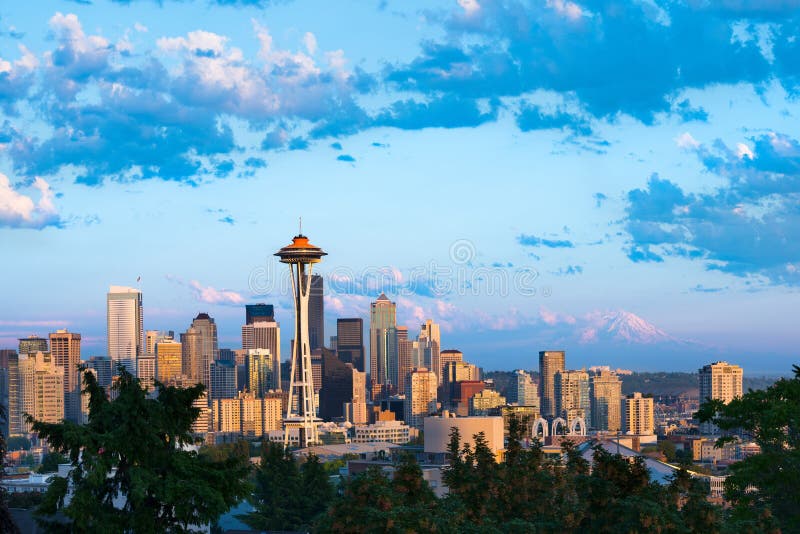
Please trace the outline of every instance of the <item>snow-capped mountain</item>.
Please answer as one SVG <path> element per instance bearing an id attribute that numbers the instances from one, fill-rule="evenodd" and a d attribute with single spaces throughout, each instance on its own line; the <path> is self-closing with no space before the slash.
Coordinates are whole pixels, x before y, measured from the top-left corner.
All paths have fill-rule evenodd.
<path id="1" fill-rule="evenodd" d="M 581 330 L 580 339 L 582 343 L 590 343 L 610 341 L 638 344 L 654 344 L 666 342 L 681 342 L 642 318 L 630 312 L 622 310 L 617 311 L 595 312 L 586 316 L 586 326 Z"/>

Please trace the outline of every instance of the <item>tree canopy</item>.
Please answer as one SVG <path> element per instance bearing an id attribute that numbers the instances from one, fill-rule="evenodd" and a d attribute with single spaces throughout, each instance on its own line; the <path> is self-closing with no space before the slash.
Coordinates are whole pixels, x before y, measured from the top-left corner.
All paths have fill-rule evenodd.
<path id="1" fill-rule="evenodd" d="M 696 415 L 701 422 L 712 422 L 728 434 L 717 441 L 719 447 L 734 439 L 736 433 L 752 439 L 760 446 L 762 451 L 730 466 L 730 474 L 725 482 L 725 497 L 733 506 L 732 521 L 736 523 L 741 531 L 771 531 L 800 532 L 800 429 L 800 367 L 793 365 L 794 377 L 781 379 L 765 390 L 750 390 L 742 396 L 726 404 L 718 400 L 707 400 Z"/>
<path id="2" fill-rule="evenodd" d="M 204 385 L 187 388 L 168 387 L 157 383 L 157 395 L 151 399 L 135 377 L 120 367 L 120 376 L 115 386 L 116 398 L 109 400 L 91 372 L 84 374 L 84 392 L 89 395 L 88 424 L 80 425 L 71 422 L 47 423 L 30 419 L 36 432 L 56 451 L 67 455 L 73 466 L 68 479 L 58 478 L 51 484 L 38 511 L 41 523 L 52 530 L 63 528 L 72 532 L 187 532 L 193 527 L 209 524 L 248 494 L 247 474 L 250 464 L 240 456 L 233 455 L 221 461 L 191 450 L 196 441 L 191 432 L 192 424 L 200 412 L 192 403 L 203 395 Z M 51 520 L 60 511 L 67 522 Z"/>

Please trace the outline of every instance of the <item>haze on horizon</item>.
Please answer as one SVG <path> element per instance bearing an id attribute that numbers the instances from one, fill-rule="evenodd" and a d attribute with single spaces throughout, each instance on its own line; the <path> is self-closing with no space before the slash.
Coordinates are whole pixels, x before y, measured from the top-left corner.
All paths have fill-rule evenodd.
<path id="1" fill-rule="evenodd" d="M 318 269 L 326 278 L 326 333 L 334 332 L 336 317 L 368 317 L 369 302 L 384 290 L 398 305 L 398 321 L 414 332 L 427 317 L 441 323 L 443 342 L 486 369 L 533 368 L 538 350 L 565 349 L 569 367 L 600 365 L 646 370 L 693 370 L 720 358 L 742 365 L 746 374 L 787 373 L 798 356 L 797 305 L 800 280 L 800 62 L 800 4 L 796 2 L 607 2 L 556 0 L 537 2 L 502 0 L 330 2 L 251 0 L 46 0 L 0 5 L 0 241 L 5 258 L 0 288 L 0 348 L 15 348 L 16 338 L 64 327 L 82 334 L 84 356 L 105 353 L 105 294 L 109 285 L 141 285 L 146 329 L 184 331 L 199 311 L 217 319 L 221 347 L 238 347 L 245 302 L 272 302 L 289 341 L 292 311 L 284 272 L 272 254 L 295 235 L 300 215 L 306 235 L 329 253 Z"/>

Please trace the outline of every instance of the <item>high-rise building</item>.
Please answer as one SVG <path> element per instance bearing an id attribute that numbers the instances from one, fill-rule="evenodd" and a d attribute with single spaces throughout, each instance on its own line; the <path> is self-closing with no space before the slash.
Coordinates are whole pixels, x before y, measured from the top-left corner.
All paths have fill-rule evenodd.
<path id="1" fill-rule="evenodd" d="M 463 362 L 463 354 L 460 350 L 452 349 L 446 349 L 444 350 L 440 350 L 440 356 L 439 356 L 441 368 L 440 385 L 444 382 L 444 369 L 448 362 Z"/>
<path id="2" fill-rule="evenodd" d="M 555 374 L 559 371 L 565 370 L 565 351 L 539 351 L 540 395 L 540 410 L 543 417 L 553 418 L 557 416 L 556 405 L 556 398 L 554 386 Z"/>
<path id="3" fill-rule="evenodd" d="M 78 380 L 78 366 L 80 362 L 81 340 L 81 334 L 69 332 L 65 329 L 60 329 L 53 333 L 49 334 L 51 354 L 55 364 L 63 369 L 64 373 L 63 377 L 65 418 L 74 422 L 80 422 L 80 393 L 81 385 Z"/>
<path id="4" fill-rule="evenodd" d="M 382 293 L 375 302 L 371 303 L 370 314 L 370 380 L 378 384 L 387 385 L 397 385 L 397 364 L 396 305 L 392 302 Z"/>
<path id="5" fill-rule="evenodd" d="M 236 363 L 231 360 L 219 360 L 211 363 L 211 388 L 210 395 L 211 399 L 235 398 L 238 392 L 237 375 Z"/>
<path id="6" fill-rule="evenodd" d="M 218 360 L 222 361 L 226 360 L 235 362 L 236 357 L 234 349 L 224 348 L 219 348 L 219 355 Z"/>
<path id="7" fill-rule="evenodd" d="M 461 395 L 457 385 L 461 382 L 476 382 L 480 380 L 480 371 L 476 366 L 465 362 L 452 361 L 447 363 L 444 368 L 444 379 L 441 387 L 444 397 L 440 400 L 448 406 L 453 407 L 453 402 L 459 402 L 461 399 Z M 462 400 L 467 403 L 468 398 Z"/>
<path id="8" fill-rule="evenodd" d="M 259 348 L 261 349 L 248 349 L 247 370 L 248 368 L 248 388 L 251 393 L 259 398 L 263 398 L 269 391 L 280 389 L 280 374 L 279 367 L 276 368 L 274 358 L 268 349 Z"/>
<path id="9" fill-rule="evenodd" d="M 34 354 L 38 352 L 48 352 L 48 343 L 47 339 L 32 335 L 26 338 L 20 338 L 19 341 L 18 354 L 23 355 Z"/>
<path id="10" fill-rule="evenodd" d="M 9 398 L 9 408 L 10 434 L 15 435 L 30 432 L 30 424 L 24 420 L 24 414 L 29 414 L 39 421 L 54 423 L 60 422 L 64 417 L 64 371 L 62 367 L 56 365 L 49 352 L 37 352 L 33 354 L 25 354 L 20 356 L 14 370 L 16 377 L 14 391 L 14 398 Z"/>
<path id="11" fill-rule="evenodd" d="M 324 332 L 324 280 L 322 276 L 318 275 L 312 275 L 310 284 L 309 307 L 309 330 L 310 350 L 314 350 L 323 348 L 325 339 Z"/>
<path id="12" fill-rule="evenodd" d="M 149 392 L 155 388 L 156 372 L 156 358 L 152 355 L 143 355 L 137 359 L 137 376 L 139 379 L 140 385 Z"/>
<path id="13" fill-rule="evenodd" d="M 532 406 L 536 408 L 537 414 L 539 410 L 539 401 L 540 403 L 538 388 L 536 383 L 527 372 L 518 369 L 515 373 L 515 383 L 513 383 L 511 388 L 512 394 L 509 399 L 510 402 L 513 402 L 521 406 Z"/>
<path id="14" fill-rule="evenodd" d="M 320 402 L 319 415 L 323 420 L 331 421 L 347 417 L 346 404 L 364 404 L 365 411 L 365 374 L 353 368 L 352 364 L 341 362 L 333 351 L 322 349 L 322 386 L 319 393 Z"/>
<path id="15" fill-rule="evenodd" d="M 398 391 L 405 391 L 405 387 L 407 382 L 409 373 L 416 367 L 422 367 L 422 365 L 414 365 L 413 357 L 415 352 L 415 347 L 418 343 L 407 338 L 407 327 L 398 327 Z"/>
<path id="16" fill-rule="evenodd" d="M 437 375 L 438 385 L 442 385 L 443 371 L 440 356 L 440 352 L 441 342 L 439 325 L 431 319 L 422 324 L 418 340 L 420 342 L 420 346 L 424 352 L 424 365 L 430 370 L 434 371 Z"/>
<path id="17" fill-rule="evenodd" d="M 162 334 L 157 330 L 146 330 L 145 333 L 145 354 L 151 355 L 155 354 L 156 348 L 156 344 L 161 336 Z"/>
<path id="18" fill-rule="evenodd" d="M 181 334 L 182 352 L 182 370 L 183 374 L 203 384 L 207 389 L 210 385 L 210 363 L 218 359 L 217 327 L 213 319 L 206 313 L 199 313 L 185 334 Z"/>
<path id="19" fill-rule="evenodd" d="M 274 322 L 274 306 L 262 303 L 258 303 L 256 304 L 250 304 L 245 306 L 246 310 L 246 320 L 245 324 L 252 324 L 255 322 Z"/>
<path id="20" fill-rule="evenodd" d="M 119 286 L 111 286 L 107 295 L 107 317 L 108 355 L 112 361 L 114 368 L 113 373 L 117 374 L 117 365 L 123 365 L 128 372 L 135 375 L 136 371 L 136 359 L 143 354 L 145 349 L 143 323 L 142 293 L 137 289 Z"/>
<path id="21" fill-rule="evenodd" d="M 113 367 L 110 357 L 100 356 L 94 356 L 89 358 L 85 363 L 86 367 L 95 371 L 97 381 L 99 386 L 108 389 L 112 385 Z"/>
<path id="22" fill-rule="evenodd" d="M 7 394 L 6 401 L 6 423 L 7 433 L 4 435 L 10 435 L 22 433 L 20 418 L 21 413 L 19 407 L 20 402 L 19 387 L 19 364 L 20 360 L 29 357 L 26 355 L 20 356 L 15 353 L 8 355 L 8 365 L 6 373 L 7 388 L 6 389 Z"/>
<path id="23" fill-rule="evenodd" d="M 240 434 L 252 437 L 260 437 L 265 433 L 272 430 L 277 430 L 281 429 L 282 416 L 281 412 L 282 404 L 280 397 L 257 398 L 249 392 L 241 392 L 234 398 L 216 399 L 212 401 L 212 430 L 216 432 Z"/>
<path id="24" fill-rule="evenodd" d="M 735 398 L 743 396 L 743 371 L 740 366 L 731 364 L 725 361 L 719 361 L 704 366 L 699 371 L 699 389 L 701 406 L 707 399 L 720 400 L 727 404 Z M 718 434 L 718 427 L 711 422 L 707 422 L 700 425 L 701 432 L 705 434 Z"/>
<path id="25" fill-rule="evenodd" d="M 295 311 L 295 329 L 296 337 L 291 356 L 292 368 L 300 370 L 300 380 L 295 379 L 294 373 L 290 373 L 289 397 L 287 404 L 287 416 L 284 420 L 284 446 L 288 447 L 291 434 L 296 429 L 299 446 L 305 447 L 318 442 L 318 433 L 311 353 L 309 337 L 309 298 L 313 264 L 318 263 L 326 253 L 319 247 L 312 245 L 306 236 L 300 234 L 294 237 L 291 244 L 280 249 L 276 254 L 282 263 L 289 264 L 291 273 Z M 293 409 L 295 397 L 298 402 L 298 410 Z"/>
<path id="26" fill-rule="evenodd" d="M 490 415 L 490 411 L 492 410 L 506 405 L 506 398 L 496 391 L 489 389 L 484 389 L 471 397 L 469 401 L 469 416 L 485 416 Z"/>
<path id="27" fill-rule="evenodd" d="M 591 425 L 595 430 L 599 430 L 616 432 L 621 430 L 621 413 L 622 383 L 618 375 L 611 371 L 601 370 L 598 374 L 594 374 L 590 379 L 591 414 L 592 418 Z"/>
<path id="28" fill-rule="evenodd" d="M 363 320 L 360 318 L 339 318 L 337 322 L 336 350 L 341 361 L 345 363 L 351 363 L 355 369 L 361 372 L 366 372 L 365 361 L 365 352 L 363 332 Z"/>
<path id="29" fill-rule="evenodd" d="M 725 361 L 719 361 L 704 366 L 699 371 L 700 403 L 704 403 L 707 399 L 718 400 L 728 403 L 734 399 L 743 395 L 743 371 L 740 366 L 731 364 Z"/>
<path id="30" fill-rule="evenodd" d="M 641 393 L 637 392 L 625 397 L 621 403 L 623 430 L 626 434 L 639 435 L 652 435 L 654 430 L 653 397 L 643 397 Z"/>
<path id="31" fill-rule="evenodd" d="M 280 338 L 280 324 L 273 320 L 267 320 L 258 315 L 251 323 L 247 324 L 242 327 L 242 344 L 243 350 L 247 351 L 253 349 L 264 349 L 268 350 L 272 358 L 272 368 L 275 376 L 274 381 L 275 385 L 273 389 L 281 389 L 281 375 L 280 368 L 281 358 L 280 347 L 281 343 Z"/>
<path id="32" fill-rule="evenodd" d="M 438 379 L 435 373 L 425 368 L 419 368 L 411 372 L 406 383 L 404 412 L 404 420 L 407 425 L 417 428 L 422 428 L 423 424 L 424 418 L 431 413 L 435 413 L 437 409 L 437 395 Z"/>
<path id="33" fill-rule="evenodd" d="M 570 371 L 557 371 L 554 376 L 555 416 L 564 418 L 570 425 L 575 418 L 583 418 L 587 426 L 591 418 L 591 407 L 589 391 L 589 375 L 584 371 L 568 370 Z"/>
<path id="34" fill-rule="evenodd" d="M 181 343 L 169 338 L 163 338 L 155 343 L 155 350 L 157 365 L 157 378 L 160 382 L 165 383 L 170 379 L 183 373 L 183 347 Z"/>

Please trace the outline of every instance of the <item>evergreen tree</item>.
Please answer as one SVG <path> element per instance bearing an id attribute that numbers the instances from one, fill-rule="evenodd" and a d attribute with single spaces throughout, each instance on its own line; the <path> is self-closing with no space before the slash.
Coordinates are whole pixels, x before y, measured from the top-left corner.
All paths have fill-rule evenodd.
<path id="1" fill-rule="evenodd" d="M 260 530 L 292 530 L 304 521 L 300 504 L 302 497 L 302 486 L 300 472 L 296 461 L 291 453 L 278 443 L 268 442 L 262 449 L 260 465 L 255 474 L 255 488 L 250 502 L 256 510 L 240 517 L 249 527 Z"/>
<path id="2" fill-rule="evenodd" d="M 717 400 L 707 400 L 696 415 L 703 422 L 713 421 L 721 430 L 732 432 L 743 432 L 751 435 L 761 449 L 761 453 L 747 458 L 730 466 L 730 475 L 725 482 L 725 496 L 733 505 L 730 522 L 742 531 L 771 531 L 800 532 L 800 423 L 800 367 L 794 365 L 794 378 L 780 380 L 765 390 L 750 391 L 727 404 Z M 721 446 L 735 438 L 723 436 L 716 445 Z"/>
<path id="3" fill-rule="evenodd" d="M 57 478 L 50 486 L 38 511 L 42 524 L 53 529 L 66 528 L 72 532 L 188 532 L 197 527 L 210 524 L 247 494 L 248 486 L 245 479 L 250 464 L 234 457 L 221 461 L 214 461 L 187 448 L 195 443 L 190 428 L 200 412 L 192 403 L 203 395 L 204 385 L 183 389 L 157 384 L 157 397 L 149 398 L 137 379 L 120 366 L 115 399 L 109 402 L 93 374 L 84 373 L 84 392 L 89 394 L 89 417 L 86 426 L 66 421 L 59 423 L 45 423 L 28 418 L 34 431 L 56 451 L 68 455 L 73 467 L 69 479 Z M 67 520 L 66 526 L 48 522 L 47 517 L 61 511 Z M 70 491 L 69 505 L 64 500 Z"/>

